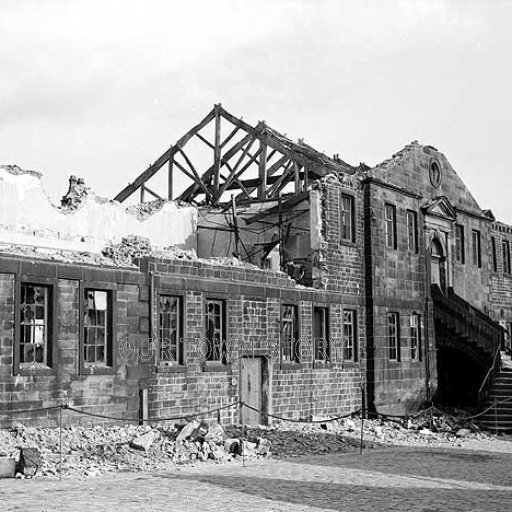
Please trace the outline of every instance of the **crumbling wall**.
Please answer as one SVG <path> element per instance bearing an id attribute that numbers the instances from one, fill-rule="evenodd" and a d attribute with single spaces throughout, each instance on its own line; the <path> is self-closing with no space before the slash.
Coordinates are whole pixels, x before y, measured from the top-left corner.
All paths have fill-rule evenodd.
<path id="1" fill-rule="evenodd" d="M 40 173 L 33 171 L 25 171 L 16 166 L 0 166 L 0 244 L 14 244 L 99 253 L 107 245 L 119 243 L 124 236 L 137 235 L 150 239 L 154 247 L 174 246 L 180 249 L 196 249 L 197 209 L 187 206 L 180 206 L 171 201 L 163 201 L 148 211 L 148 207 L 142 208 L 127 208 L 118 202 L 96 197 L 79 178 L 71 177 L 69 191 L 64 197 L 60 207 L 51 203 L 42 186 Z"/>

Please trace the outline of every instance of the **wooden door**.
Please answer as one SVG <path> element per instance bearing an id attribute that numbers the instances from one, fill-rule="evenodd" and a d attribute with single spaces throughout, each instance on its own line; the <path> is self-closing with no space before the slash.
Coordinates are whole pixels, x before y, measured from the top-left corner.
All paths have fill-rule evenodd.
<path id="1" fill-rule="evenodd" d="M 262 389 L 263 361 L 260 357 L 253 358 L 241 358 L 241 369 L 240 386 L 241 400 L 248 405 L 258 410 L 262 410 Z M 241 420 L 243 424 L 250 426 L 257 426 L 261 424 L 262 420 L 261 413 L 247 408 L 243 406 Z"/>

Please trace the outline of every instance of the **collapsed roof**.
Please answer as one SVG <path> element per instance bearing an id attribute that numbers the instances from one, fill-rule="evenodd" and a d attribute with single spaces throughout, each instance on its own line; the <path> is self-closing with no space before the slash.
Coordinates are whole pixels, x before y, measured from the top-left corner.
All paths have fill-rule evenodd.
<path id="1" fill-rule="evenodd" d="M 114 198 L 121 202 L 140 190 L 140 201 L 144 202 L 145 193 L 149 193 L 153 198 L 162 199 L 161 195 L 149 186 L 148 182 L 158 174 L 165 172 L 164 166 L 168 165 L 166 182 L 167 198 L 215 206 L 227 200 L 227 191 L 237 191 L 236 202 L 273 199 L 284 193 L 299 195 L 306 191 L 310 180 L 319 178 L 331 173 L 337 174 L 342 173 L 354 174 L 356 169 L 337 157 L 331 158 L 301 141 L 295 142 L 261 122 L 253 126 L 227 112 L 219 103 L 203 120 L 182 137 Z M 176 169 L 193 182 L 176 194 Z M 193 143 L 200 144 L 207 153 L 202 162 L 192 155 Z"/>

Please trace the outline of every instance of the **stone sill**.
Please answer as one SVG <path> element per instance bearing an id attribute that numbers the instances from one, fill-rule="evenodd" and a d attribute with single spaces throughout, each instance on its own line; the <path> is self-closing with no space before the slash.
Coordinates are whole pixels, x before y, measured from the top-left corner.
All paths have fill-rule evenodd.
<path id="1" fill-rule="evenodd" d="M 158 373 L 186 373 L 188 369 L 186 365 L 156 365 L 155 368 L 155 372 Z"/>
<path id="2" fill-rule="evenodd" d="M 225 364 L 218 362 L 206 362 L 202 364 L 202 372 L 209 373 L 218 373 L 227 372 L 231 371 L 231 365 L 229 364 Z"/>

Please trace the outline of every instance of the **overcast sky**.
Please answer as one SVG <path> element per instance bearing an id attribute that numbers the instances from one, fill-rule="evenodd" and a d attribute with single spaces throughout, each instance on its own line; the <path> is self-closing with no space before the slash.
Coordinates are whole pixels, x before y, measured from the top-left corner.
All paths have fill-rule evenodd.
<path id="1" fill-rule="evenodd" d="M 64 194 L 69 174 L 79 174 L 100 195 L 112 197 L 219 102 L 228 110 L 254 124 L 260 119 L 294 139 L 301 138 L 323 152 L 338 153 L 347 163 L 375 165 L 415 139 L 443 151 L 483 208 L 491 208 L 500 219 L 512 224 L 511 64 L 512 22 L 512 1 L 426 0 L 422 1 L 216 0 L 205 1 L 55 0 L 0 0 L 0 163 L 13 163 L 43 172 L 45 188 L 52 197 Z"/>

